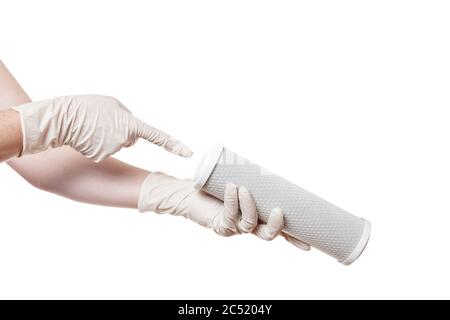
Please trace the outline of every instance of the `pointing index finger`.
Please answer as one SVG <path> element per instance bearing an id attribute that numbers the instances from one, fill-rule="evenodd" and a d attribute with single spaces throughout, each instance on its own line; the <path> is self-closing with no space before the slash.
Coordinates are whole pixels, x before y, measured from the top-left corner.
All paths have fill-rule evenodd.
<path id="1" fill-rule="evenodd" d="M 192 150 L 184 144 L 174 138 L 168 134 L 145 123 L 139 120 L 138 119 L 138 124 L 139 122 L 137 133 L 139 137 L 144 139 L 152 143 L 162 147 L 168 151 L 172 153 L 183 157 L 190 158 L 193 154 Z"/>

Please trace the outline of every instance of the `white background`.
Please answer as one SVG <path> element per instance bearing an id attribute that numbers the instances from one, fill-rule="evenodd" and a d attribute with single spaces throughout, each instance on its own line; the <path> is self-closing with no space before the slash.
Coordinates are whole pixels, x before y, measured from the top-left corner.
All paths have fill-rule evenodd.
<path id="1" fill-rule="evenodd" d="M 197 152 L 192 160 L 182 160 L 143 142 L 118 154 L 118 158 L 151 170 L 162 170 L 181 177 L 191 176 L 204 150 L 217 141 L 355 214 L 368 218 L 373 223 L 373 235 L 363 256 L 348 268 L 316 250 L 304 254 L 281 239 L 268 243 L 249 235 L 224 239 L 184 219 L 120 209 L 98 207 L 77 203 L 32 188 L 4 164 L 0 165 L 0 298 L 411 298 L 450 298 L 450 253 L 448 247 L 450 240 L 450 125 L 450 4 L 446 1 L 72 1 L 13 1 L 0 3 L 0 57 L 34 100 L 68 94 L 97 93 L 117 96 L 138 116 L 182 139 Z"/>

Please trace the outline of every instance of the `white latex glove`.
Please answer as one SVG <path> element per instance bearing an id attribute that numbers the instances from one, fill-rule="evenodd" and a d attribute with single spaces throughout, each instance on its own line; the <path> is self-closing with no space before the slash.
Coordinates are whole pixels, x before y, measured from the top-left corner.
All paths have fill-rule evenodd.
<path id="1" fill-rule="evenodd" d="M 170 152 L 181 156 L 188 157 L 192 156 L 192 151 L 186 146 L 165 133 L 146 124 L 133 116 L 129 110 L 119 101 L 112 97 L 96 95 L 79 95 L 58 97 L 54 99 L 24 104 L 13 108 L 20 113 L 23 133 L 23 154 L 31 154 L 40 152 L 52 147 L 69 146 L 91 159 L 99 162 L 123 148 L 133 145 L 140 137 L 164 148 Z"/>
<path id="2" fill-rule="evenodd" d="M 243 187 L 238 188 L 233 184 L 227 184 L 225 191 L 224 202 L 194 188 L 194 180 L 181 180 L 156 171 L 149 175 L 143 184 L 140 194 L 138 208 L 140 212 L 153 211 L 157 213 L 166 213 L 187 218 L 203 226 L 211 229 L 221 236 L 230 236 L 243 233 L 252 233 L 265 240 L 273 240 L 281 231 L 284 225 L 283 214 L 280 208 L 274 208 L 266 224 L 259 221 L 255 203 L 250 193 Z M 289 236 L 284 235 L 289 242 L 304 250 L 310 250 L 309 246 Z"/>

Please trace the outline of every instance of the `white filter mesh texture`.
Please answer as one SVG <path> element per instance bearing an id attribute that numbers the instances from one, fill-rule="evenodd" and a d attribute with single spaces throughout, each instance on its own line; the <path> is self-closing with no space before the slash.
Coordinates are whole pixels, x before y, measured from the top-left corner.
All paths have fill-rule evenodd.
<path id="1" fill-rule="evenodd" d="M 285 220 L 285 231 L 296 238 L 329 255 L 341 262 L 348 258 L 359 242 L 362 235 L 365 224 L 364 220 L 353 215 L 288 181 L 272 173 L 224 148 L 218 161 L 203 189 L 205 191 L 217 198 L 223 200 L 224 194 L 224 188 L 227 183 L 232 182 L 239 186 L 245 186 L 250 192 L 255 200 L 261 221 L 266 221 L 272 209 L 277 207 L 283 209 Z"/>

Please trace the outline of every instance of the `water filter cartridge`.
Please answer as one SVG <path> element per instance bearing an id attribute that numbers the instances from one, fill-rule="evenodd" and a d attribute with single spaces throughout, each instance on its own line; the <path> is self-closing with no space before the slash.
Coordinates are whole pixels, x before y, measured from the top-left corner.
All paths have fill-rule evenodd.
<path id="1" fill-rule="evenodd" d="M 231 182 L 239 186 L 245 186 L 253 196 L 258 210 L 260 220 L 266 221 L 272 209 L 277 207 L 283 210 L 285 223 L 284 232 L 335 258 L 344 265 L 348 265 L 355 261 L 363 251 L 369 239 L 371 227 L 369 221 L 355 216 L 288 181 L 268 171 L 220 145 L 216 145 L 207 153 L 198 168 L 195 177 L 196 187 L 223 201 L 225 185 Z"/>

